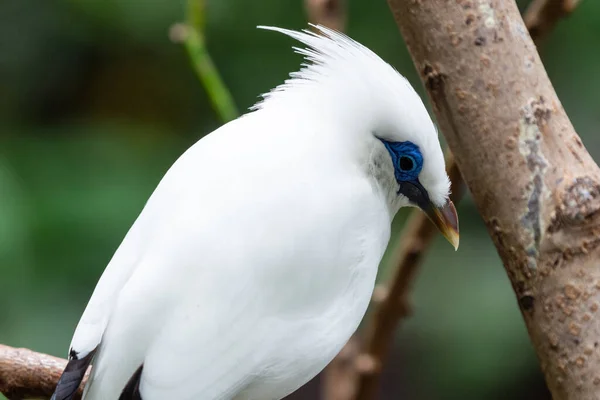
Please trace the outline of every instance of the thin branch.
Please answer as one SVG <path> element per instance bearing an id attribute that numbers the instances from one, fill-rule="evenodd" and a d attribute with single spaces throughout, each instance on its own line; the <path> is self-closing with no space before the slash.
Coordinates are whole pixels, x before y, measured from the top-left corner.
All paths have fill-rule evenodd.
<path id="1" fill-rule="evenodd" d="M 435 229 L 422 212 L 415 210 L 410 217 L 400 237 L 395 255 L 391 258 L 396 272 L 389 285 L 389 289 L 379 288 L 382 292 L 387 292 L 388 296 L 373 306 L 373 316 L 366 328 L 361 352 L 357 350 L 360 340 L 355 336 L 349 343 L 349 349 L 341 353 L 342 360 L 334 360 L 329 368 L 335 376 L 335 382 L 341 389 L 337 391 L 329 389 L 325 392 L 326 400 L 367 400 L 374 399 L 378 391 L 381 373 L 385 359 L 390 352 L 396 330 L 401 320 L 409 316 L 410 312 L 409 296 L 420 265 L 435 235 Z M 532 38 L 538 45 L 556 24 L 558 20 L 572 12 L 578 0 L 544 0 L 540 1 L 536 0 L 530 5 L 524 16 L 528 29 L 534 29 L 531 33 Z M 454 158 L 447 150 L 447 171 L 452 183 L 453 202 L 457 203 L 462 197 L 464 190 L 464 183 Z M 327 387 L 332 386 L 334 378 L 327 375 L 325 382 Z M 568 12 L 548 12 L 552 8 L 559 8 Z M 350 355 L 354 355 L 358 362 L 350 359 Z"/>
<path id="2" fill-rule="evenodd" d="M 170 36 L 171 40 L 178 43 L 183 42 L 187 50 L 193 68 L 205 89 L 215 110 L 223 122 L 227 122 L 238 117 L 239 113 L 232 96 L 229 90 L 222 79 L 206 47 L 204 36 L 203 34 L 205 25 L 204 21 L 205 11 L 205 7 L 204 0 L 187 0 L 187 22 L 184 24 L 175 24 L 170 31 Z"/>
<path id="3" fill-rule="evenodd" d="M 20 349 L 14 348 L 0 344 L 0 393 L 4 394 L 9 400 L 18 400 L 32 398 L 50 398 L 63 371 L 67 363 L 67 360 L 40 353 L 37 353 L 27 349 Z M 83 385 L 82 384 L 76 396 L 76 400 L 81 398 Z M 87 379 L 87 373 L 85 379 Z"/>
<path id="4" fill-rule="evenodd" d="M 561 19 L 568 16 L 576 7 L 581 0 L 533 0 L 530 4 L 523 18 L 533 40 L 539 47 L 542 38 L 546 38 L 558 22 Z"/>
<path id="5" fill-rule="evenodd" d="M 346 0 L 305 0 L 305 6 L 308 16 L 308 18 L 312 23 L 322 25 L 341 32 L 345 31 L 346 20 L 347 22 Z"/>
<path id="6" fill-rule="evenodd" d="M 322 373 L 321 388 L 322 398 L 328 400 L 343 400 L 352 399 L 356 390 L 356 380 L 358 373 L 358 357 L 360 354 L 360 338 L 355 335 L 348 342 L 330 364 L 326 368 Z"/>

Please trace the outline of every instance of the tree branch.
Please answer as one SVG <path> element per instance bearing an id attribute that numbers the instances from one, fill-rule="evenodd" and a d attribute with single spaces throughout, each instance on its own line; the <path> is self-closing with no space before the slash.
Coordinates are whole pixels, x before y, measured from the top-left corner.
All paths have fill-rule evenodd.
<path id="1" fill-rule="evenodd" d="M 533 43 L 513 1 L 480 1 L 477 7 L 466 6 L 469 2 L 388 0 L 415 64 L 428 91 L 435 113 L 509 276 L 548 385 L 555 400 L 590 400 L 600 397 L 599 319 L 596 312 L 600 306 L 600 269 L 597 261 L 600 257 L 600 170 L 583 146 L 556 95 Z"/>
<path id="2" fill-rule="evenodd" d="M 40 353 L 37 353 L 27 349 L 20 349 L 14 348 L 0 344 L 0 392 L 6 396 L 9 400 L 18 400 L 30 398 L 50 398 L 62 373 L 67 363 L 67 360 Z M 77 400 L 81 398 L 83 384 L 76 395 Z M 87 373 L 84 379 L 84 382 L 87 378 Z"/>
<path id="3" fill-rule="evenodd" d="M 539 47 L 541 38 L 547 37 L 549 33 L 555 26 L 560 19 L 569 15 L 577 6 L 580 0 L 534 0 L 528 7 L 527 11 L 524 16 L 524 21 L 529 30 L 531 37 Z"/>
<path id="4" fill-rule="evenodd" d="M 346 0 L 305 0 L 305 8 L 308 14 L 308 18 L 312 23 L 322 25 L 338 31 L 343 32 L 345 28 L 347 18 L 346 9 Z"/>

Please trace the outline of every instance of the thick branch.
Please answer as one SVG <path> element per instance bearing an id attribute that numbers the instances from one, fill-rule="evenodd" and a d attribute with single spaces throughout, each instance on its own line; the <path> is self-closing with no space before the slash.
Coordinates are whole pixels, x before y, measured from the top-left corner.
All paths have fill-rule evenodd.
<path id="1" fill-rule="evenodd" d="M 32 398 L 50 398 L 61 374 L 67 363 L 67 360 L 40 353 L 37 353 L 27 349 L 18 349 L 0 344 L 0 392 L 6 396 L 9 400 L 16 400 Z M 81 399 L 83 384 L 79 390 L 76 399 Z"/>
<path id="2" fill-rule="evenodd" d="M 513 1 L 479 1 L 476 7 L 469 2 L 388 0 L 421 77 L 427 88 L 439 123 L 508 273 L 549 387 L 555 400 L 573 399 L 586 400 L 600 398 L 600 321 L 596 314 L 600 304 L 600 246 L 600 171 L 576 134 L 553 89 L 531 39 Z"/>

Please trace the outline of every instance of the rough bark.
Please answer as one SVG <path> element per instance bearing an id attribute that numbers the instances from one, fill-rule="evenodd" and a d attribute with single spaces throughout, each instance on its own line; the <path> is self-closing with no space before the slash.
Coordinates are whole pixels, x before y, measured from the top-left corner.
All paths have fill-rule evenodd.
<path id="1" fill-rule="evenodd" d="M 388 0 L 421 78 L 426 87 L 439 123 L 509 276 L 548 385 L 555 400 L 571 399 L 588 400 L 600 398 L 600 321 L 598 317 L 600 298 L 600 170 L 589 155 L 570 122 L 551 84 L 531 38 L 513 1 L 467 0 Z"/>

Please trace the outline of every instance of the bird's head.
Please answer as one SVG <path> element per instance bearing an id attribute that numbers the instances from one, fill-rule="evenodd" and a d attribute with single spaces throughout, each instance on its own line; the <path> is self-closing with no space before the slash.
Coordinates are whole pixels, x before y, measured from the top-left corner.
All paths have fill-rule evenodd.
<path id="1" fill-rule="evenodd" d="M 300 71 L 290 74 L 291 79 L 263 96 L 264 100 L 255 105 L 253 109 L 262 109 L 277 105 L 312 104 L 314 112 L 320 117 L 345 122 L 346 129 L 342 129 L 347 142 L 352 133 L 356 133 L 362 153 L 366 153 L 366 164 L 379 185 L 383 187 L 388 202 L 395 212 L 401 207 L 408 206 L 421 208 L 456 249 L 459 242 L 458 218 L 453 203 L 449 200 L 450 184 L 436 128 L 421 99 L 407 80 L 392 67 L 367 48 L 343 34 L 321 26 L 313 26 L 319 33 L 306 30 L 301 32 L 272 27 L 258 27 L 283 33 L 307 45 L 308 49 L 294 48 L 308 61 Z"/>

